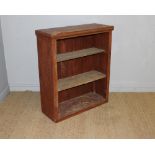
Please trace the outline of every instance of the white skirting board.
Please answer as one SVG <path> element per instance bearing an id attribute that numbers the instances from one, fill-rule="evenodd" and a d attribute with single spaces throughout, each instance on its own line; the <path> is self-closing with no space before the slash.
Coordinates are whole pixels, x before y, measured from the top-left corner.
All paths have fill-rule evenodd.
<path id="1" fill-rule="evenodd" d="M 4 99 L 9 93 L 9 86 L 7 86 L 7 87 L 3 89 L 0 93 L 0 101 L 4 100 Z"/>
<path id="2" fill-rule="evenodd" d="M 40 88 L 39 84 L 9 84 L 10 88 L 10 91 L 40 91 Z"/>
<path id="3" fill-rule="evenodd" d="M 110 88 L 110 92 L 155 92 L 155 83 L 144 83 L 128 82 L 117 82 L 119 83 L 115 82 L 116 83 L 112 82 L 111 81 Z"/>
<path id="4" fill-rule="evenodd" d="M 155 83 L 150 83 L 140 84 L 132 82 L 129 83 L 125 82 L 127 83 L 122 82 L 124 83 L 112 83 L 111 81 L 110 88 L 110 92 L 155 92 Z M 10 84 L 9 87 L 10 85 L 10 90 L 13 91 L 27 91 L 25 90 L 32 91 L 40 91 L 40 87 L 39 84 Z"/>

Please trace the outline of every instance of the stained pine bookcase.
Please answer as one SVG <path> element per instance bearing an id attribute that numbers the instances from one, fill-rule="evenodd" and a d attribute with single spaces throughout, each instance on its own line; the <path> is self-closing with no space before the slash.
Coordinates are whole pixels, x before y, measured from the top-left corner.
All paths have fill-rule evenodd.
<path id="1" fill-rule="evenodd" d="M 99 24 L 87 24 L 83 25 L 72 26 L 35 30 L 37 37 L 38 56 L 39 72 L 40 84 L 41 104 L 42 112 L 55 122 L 58 122 L 72 116 L 102 104 L 108 102 L 109 90 L 110 66 L 111 49 L 112 31 L 115 27 L 106 25 Z"/>

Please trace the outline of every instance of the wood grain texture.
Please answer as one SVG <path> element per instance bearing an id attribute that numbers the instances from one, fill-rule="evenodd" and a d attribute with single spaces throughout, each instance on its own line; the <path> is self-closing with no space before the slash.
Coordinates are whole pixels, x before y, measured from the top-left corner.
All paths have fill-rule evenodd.
<path id="1" fill-rule="evenodd" d="M 57 63 L 58 75 L 58 79 L 64 78 L 70 76 L 72 76 L 86 72 L 94 70 L 96 70 L 103 73 L 103 69 L 102 71 L 103 66 L 102 67 L 100 61 L 105 61 L 104 60 L 104 59 L 102 60 L 104 53 L 100 53 L 98 54 L 92 55 L 85 57 L 83 57 L 76 59 L 66 61 Z M 102 62 L 102 64 L 105 63 L 103 62 Z"/>
<path id="2" fill-rule="evenodd" d="M 112 32 L 109 32 L 108 38 L 107 41 L 107 51 L 108 53 L 106 61 L 107 60 L 106 66 L 107 64 L 106 68 L 107 67 L 105 74 L 106 74 L 106 80 L 104 85 L 105 85 L 106 100 L 108 103 L 109 93 L 109 89 L 110 75 L 110 70 L 111 56 L 111 51 L 112 37 Z"/>
<path id="3" fill-rule="evenodd" d="M 93 48 L 89 48 L 87 49 L 79 50 L 65 53 L 59 54 L 57 54 L 57 62 L 60 62 L 73 59 L 82 57 L 86 57 L 87 56 L 96 54 L 104 52 L 104 50 L 103 49 Z M 61 53 L 60 51 L 59 53 Z"/>
<path id="4" fill-rule="evenodd" d="M 90 93 L 88 92 L 93 92 L 94 90 L 94 82 L 90 82 L 92 83 L 89 83 L 75 87 L 62 91 L 61 91 L 57 94 L 59 95 L 58 99 L 59 103 L 60 103 L 67 100 L 71 99 L 75 97 L 77 97 L 83 94 Z"/>
<path id="5" fill-rule="evenodd" d="M 41 100 L 42 111 L 50 118 L 55 121 L 57 119 L 58 115 L 58 101 L 57 86 L 58 81 L 56 77 L 57 77 L 57 69 L 56 64 L 57 66 L 56 59 L 56 52 L 54 52 L 56 46 L 55 45 L 55 41 L 54 41 L 49 38 L 40 36 L 37 38 L 38 50 L 38 59 L 40 84 Z M 53 52 L 55 53 L 52 53 Z"/>
<path id="6" fill-rule="evenodd" d="M 57 51 L 58 55 L 60 53 L 64 53 L 73 51 L 85 49 L 95 47 L 94 45 L 93 47 L 94 43 L 94 37 L 97 35 L 93 34 L 95 35 L 79 36 L 71 38 L 59 39 L 57 41 Z"/>
<path id="7" fill-rule="evenodd" d="M 64 79 L 59 79 L 58 84 L 58 91 L 60 91 L 71 88 L 81 85 L 85 84 L 101 79 L 106 77 L 107 76 L 99 72 L 94 70 L 95 71 L 91 71 L 76 75 L 70 77 L 62 78 Z"/>
<path id="8" fill-rule="evenodd" d="M 44 35 L 49 37 L 56 38 L 56 39 L 59 38 L 59 39 L 78 36 L 84 35 L 88 35 L 92 34 L 101 33 L 108 31 L 111 31 L 115 28 L 112 26 L 100 24 L 93 23 L 95 24 L 88 24 L 72 26 L 62 27 L 54 28 L 44 29 L 36 30 L 36 34 L 39 35 Z"/>
<path id="9" fill-rule="evenodd" d="M 37 139 L 42 138 L 40 139 L 69 138 L 120 138 L 131 138 L 146 139 L 150 138 L 154 140 L 155 136 L 155 93 L 110 93 L 109 99 L 109 103 L 92 109 L 56 124 L 53 122 L 41 112 L 40 101 L 40 92 L 33 92 L 27 91 L 25 92 L 11 92 L 8 96 L 4 101 L 0 103 L 0 138 L 15 139 L 21 138 L 26 139 L 30 139 L 32 138 Z"/>

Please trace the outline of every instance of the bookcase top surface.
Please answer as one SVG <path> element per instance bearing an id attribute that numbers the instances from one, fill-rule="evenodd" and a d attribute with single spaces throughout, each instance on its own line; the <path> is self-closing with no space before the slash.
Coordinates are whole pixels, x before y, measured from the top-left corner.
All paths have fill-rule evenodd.
<path id="1" fill-rule="evenodd" d="M 44 29 L 37 30 L 35 31 L 37 35 L 43 35 L 54 38 L 67 38 L 71 36 L 90 35 L 88 34 L 91 34 L 100 33 L 113 30 L 115 28 L 112 26 L 107 25 L 92 23 L 94 24 L 87 24 L 72 26 L 60 27 Z"/>

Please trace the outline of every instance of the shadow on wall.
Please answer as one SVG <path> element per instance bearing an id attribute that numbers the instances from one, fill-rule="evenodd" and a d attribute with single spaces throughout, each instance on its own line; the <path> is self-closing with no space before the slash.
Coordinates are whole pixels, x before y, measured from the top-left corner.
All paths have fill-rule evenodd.
<path id="1" fill-rule="evenodd" d="M 4 49 L 2 37 L 1 22 L 0 20 L 0 101 L 1 101 L 8 95 L 9 91 L 8 81 L 7 76 L 6 66 L 5 64 Z"/>

